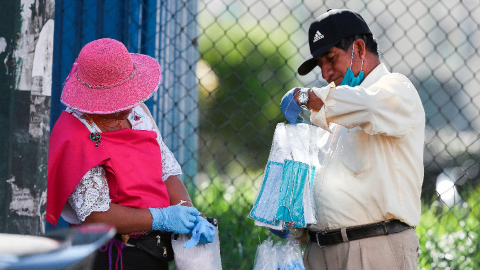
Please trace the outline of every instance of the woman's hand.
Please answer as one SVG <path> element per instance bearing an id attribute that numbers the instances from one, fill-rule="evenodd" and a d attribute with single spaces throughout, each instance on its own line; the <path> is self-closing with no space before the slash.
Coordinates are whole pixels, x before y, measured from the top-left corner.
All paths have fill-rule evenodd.
<path id="1" fill-rule="evenodd" d="M 181 234 L 189 234 L 195 226 L 197 218 L 200 214 L 200 213 L 196 208 L 179 205 L 174 205 L 166 208 L 149 208 L 152 215 L 152 230 L 163 230 Z"/>

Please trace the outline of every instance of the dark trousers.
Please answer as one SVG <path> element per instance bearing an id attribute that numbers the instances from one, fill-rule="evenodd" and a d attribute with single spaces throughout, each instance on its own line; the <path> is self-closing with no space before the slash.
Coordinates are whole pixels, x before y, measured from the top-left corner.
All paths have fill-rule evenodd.
<path id="1" fill-rule="evenodd" d="M 122 242 L 114 239 L 109 242 L 99 250 L 96 252 L 96 256 L 93 268 L 94 270 L 122 269 L 122 264 L 124 270 L 137 269 L 154 270 L 169 270 L 168 262 L 158 259 L 135 247 L 122 246 Z"/>

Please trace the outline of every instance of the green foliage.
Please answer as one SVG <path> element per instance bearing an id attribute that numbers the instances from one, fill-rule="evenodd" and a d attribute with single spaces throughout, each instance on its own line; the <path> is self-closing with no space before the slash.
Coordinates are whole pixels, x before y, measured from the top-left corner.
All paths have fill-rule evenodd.
<path id="1" fill-rule="evenodd" d="M 480 194 L 480 186 L 475 190 L 471 191 L 464 194 L 465 201 L 458 204 L 451 208 L 449 208 L 439 201 L 435 202 L 423 211 L 419 226 L 417 226 L 416 231 L 420 241 L 420 256 L 419 263 L 420 269 L 457 269 L 461 270 L 478 269 L 480 262 L 480 219 L 480 210 L 478 204 L 478 198 Z"/>
<path id="2" fill-rule="evenodd" d="M 276 124 L 285 119 L 280 111 L 279 104 L 285 92 L 298 84 L 294 70 L 290 66 L 293 56 L 298 54 L 298 50 L 286 32 L 276 30 L 268 32 L 259 25 L 246 30 L 235 22 L 217 18 L 214 23 L 205 26 L 204 33 L 198 40 L 201 62 L 211 68 L 217 79 L 216 84 L 203 85 L 200 76 L 199 95 L 199 170 L 208 175 L 204 189 L 197 189 L 193 184 L 188 189 L 194 200 L 195 206 L 207 215 L 218 219 L 223 269 L 252 269 L 257 246 L 271 234 L 267 229 L 254 226 L 254 221 L 247 217 L 250 211 L 258 191 L 253 185 L 253 181 L 264 169 Z M 221 173 L 227 175 L 228 179 L 222 179 Z"/>
<path id="3" fill-rule="evenodd" d="M 293 43 L 288 42 L 289 36 L 284 33 L 282 39 L 275 37 L 276 40 L 282 40 L 282 44 L 273 44 L 269 33 L 260 27 L 252 29 L 247 33 L 234 27 L 226 30 L 222 28 L 221 21 L 208 26 L 203 36 L 199 38 L 201 60 L 205 62 L 211 67 L 218 79 L 218 84 L 215 89 L 206 90 L 200 86 L 199 98 L 200 114 L 200 168 L 206 166 L 206 162 L 214 161 L 219 171 L 223 171 L 232 162 L 241 162 L 237 165 L 250 170 L 261 170 L 266 161 L 265 151 L 269 150 L 274 128 L 277 123 L 284 120 L 279 107 L 280 100 L 285 92 L 298 84 L 294 71 L 288 64 L 289 58 L 298 52 Z"/>
<path id="4" fill-rule="evenodd" d="M 420 223 L 415 230 L 419 237 L 420 245 L 419 269 L 457 269 L 462 270 L 477 269 L 480 264 L 480 209 L 477 201 L 480 194 L 480 187 L 463 195 L 465 201 L 449 209 L 438 200 L 432 204 L 425 202 Z M 220 243 L 223 269 L 253 269 L 256 250 L 258 245 L 272 235 L 267 229 L 255 226 L 253 220 L 247 218 L 258 192 L 251 183 L 244 182 L 235 186 L 225 183 L 224 179 L 216 178 L 203 189 L 190 188 L 195 206 L 208 216 L 215 217 L 219 222 Z"/>

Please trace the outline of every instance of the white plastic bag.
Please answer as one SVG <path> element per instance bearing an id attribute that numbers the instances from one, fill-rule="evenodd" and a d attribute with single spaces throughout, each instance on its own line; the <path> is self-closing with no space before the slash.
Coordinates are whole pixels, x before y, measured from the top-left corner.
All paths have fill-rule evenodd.
<path id="1" fill-rule="evenodd" d="M 306 270 L 303 262 L 303 255 L 298 241 L 289 239 L 286 244 L 278 244 L 274 245 L 272 240 L 269 238 L 266 240 L 257 247 L 257 250 L 253 270 Z"/>
<path id="2" fill-rule="evenodd" d="M 190 248 L 183 248 L 184 245 L 189 239 L 187 235 L 179 235 L 176 239 L 172 239 L 172 245 L 174 253 L 175 270 L 221 270 L 222 268 L 220 254 L 220 248 L 218 232 L 218 227 L 215 227 L 215 232 L 216 230 L 214 241 L 211 243 L 202 245 L 198 245 Z"/>

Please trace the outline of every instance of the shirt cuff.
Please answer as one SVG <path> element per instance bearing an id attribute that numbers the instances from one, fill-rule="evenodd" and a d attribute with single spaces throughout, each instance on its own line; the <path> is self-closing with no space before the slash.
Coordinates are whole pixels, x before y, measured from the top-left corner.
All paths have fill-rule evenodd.
<path id="1" fill-rule="evenodd" d="M 312 87 L 311 90 L 325 103 L 326 100 L 331 89 L 336 87 L 335 83 L 333 82 L 324 87 L 319 88 L 315 87 Z"/>
<path id="2" fill-rule="evenodd" d="M 310 119 L 311 123 L 331 133 L 332 133 L 326 120 L 325 113 L 325 107 L 323 106 L 320 111 L 317 112 L 313 111 L 311 112 Z"/>
<path id="3" fill-rule="evenodd" d="M 325 108 L 327 105 L 327 98 L 331 89 L 335 87 L 335 83 L 333 82 L 328 85 L 324 87 L 320 88 L 316 88 L 316 87 L 311 88 L 314 93 L 323 101 L 324 105 L 320 110 L 321 111 L 316 111 L 312 110 L 310 117 L 310 121 L 315 125 L 331 133 L 333 132 L 330 129 L 326 119 Z"/>

